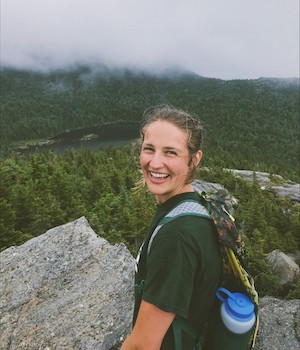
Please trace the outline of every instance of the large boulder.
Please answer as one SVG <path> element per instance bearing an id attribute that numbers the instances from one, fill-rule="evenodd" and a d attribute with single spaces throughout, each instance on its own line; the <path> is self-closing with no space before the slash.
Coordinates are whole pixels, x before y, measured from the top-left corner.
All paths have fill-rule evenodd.
<path id="1" fill-rule="evenodd" d="M 260 318 L 260 326 L 255 350 L 285 350 L 300 349 L 300 300 L 282 300 L 275 298 L 265 297 L 260 300 L 259 308 Z"/>
<path id="2" fill-rule="evenodd" d="M 300 269 L 296 262 L 290 257 L 284 253 L 278 250 L 273 250 L 268 256 L 268 260 L 271 269 L 273 273 L 279 277 L 281 286 L 292 284 L 296 282 L 300 279 Z"/>
<path id="3" fill-rule="evenodd" d="M 84 217 L 62 226 L 51 229 L 44 234 L 27 242 L 21 246 L 8 248 L 0 254 L 0 330 L 0 350 L 17 350 L 26 349 L 30 350 L 45 349 L 49 350 L 72 349 L 100 350 L 109 349 L 127 335 L 130 329 L 133 301 L 133 282 L 134 260 L 127 248 L 122 244 L 113 246 L 95 234 Z"/>
<path id="4" fill-rule="evenodd" d="M 18 247 L 11 247 L 0 253 L 0 350 L 109 350 L 117 347 L 130 331 L 133 302 L 133 287 L 134 259 L 124 245 L 112 245 L 102 238 L 98 237 L 91 228 L 84 217 L 75 221 L 52 229 Z M 288 301 L 265 297 L 260 300 L 260 327 L 255 350 L 287 350 L 300 348 L 300 327 L 300 300 Z"/>

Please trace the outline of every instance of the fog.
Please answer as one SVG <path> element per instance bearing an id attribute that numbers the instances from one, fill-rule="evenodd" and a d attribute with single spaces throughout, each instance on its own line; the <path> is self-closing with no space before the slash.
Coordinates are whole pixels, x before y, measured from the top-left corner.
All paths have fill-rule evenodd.
<path id="1" fill-rule="evenodd" d="M 179 69 L 192 71 L 202 76 L 226 79 L 253 79 L 261 77 L 299 77 L 299 0 L 293 0 L 161 0 L 5 0 L 1 0 L 1 67 L 13 67 L 23 69 L 45 70 L 63 68 L 78 64 L 96 65 L 102 64 L 112 68 L 126 68 L 158 73 L 168 69 Z"/>

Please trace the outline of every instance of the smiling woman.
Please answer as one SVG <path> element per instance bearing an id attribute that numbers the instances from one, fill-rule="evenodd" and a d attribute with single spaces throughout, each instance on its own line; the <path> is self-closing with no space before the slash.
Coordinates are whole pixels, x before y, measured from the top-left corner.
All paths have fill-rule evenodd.
<path id="1" fill-rule="evenodd" d="M 174 339 L 173 329 L 182 317 L 199 333 L 207 320 L 214 303 L 214 293 L 218 285 L 221 268 L 221 263 L 218 246 L 211 221 L 207 220 L 207 216 L 183 216 L 177 218 L 160 227 L 161 221 L 166 215 L 178 207 L 181 202 L 191 200 L 199 203 L 199 196 L 194 191 L 191 183 L 194 177 L 195 171 L 202 158 L 202 127 L 198 119 L 185 112 L 172 108 L 166 107 L 161 109 L 156 109 L 148 115 L 142 128 L 141 134 L 140 166 L 142 171 L 144 182 L 150 192 L 155 196 L 157 204 L 157 210 L 143 244 L 140 249 L 137 260 L 135 283 L 136 288 L 135 297 L 134 326 L 131 334 L 123 344 L 121 350 L 144 349 L 158 349 L 167 350 L 182 349 L 186 350 L 193 349 L 195 342 L 194 338 L 184 334 L 179 348 Z M 148 248 L 151 240 L 151 250 Z"/>
<path id="2" fill-rule="evenodd" d="M 154 121 L 144 128 L 142 149 L 140 157 L 140 162 L 146 184 L 150 192 L 155 195 L 157 203 L 161 204 L 170 198 L 177 194 L 193 191 L 191 185 L 188 180 L 190 172 L 194 170 L 201 160 L 202 155 L 202 151 L 198 150 L 193 154 L 189 154 L 188 144 L 189 134 L 188 130 L 181 130 L 172 122 L 165 120 L 160 119 Z"/>

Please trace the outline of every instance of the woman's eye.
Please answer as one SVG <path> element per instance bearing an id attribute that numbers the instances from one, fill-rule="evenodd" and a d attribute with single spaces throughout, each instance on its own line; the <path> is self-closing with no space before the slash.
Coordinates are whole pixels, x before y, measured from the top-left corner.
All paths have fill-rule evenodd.
<path id="1" fill-rule="evenodd" d="M 154 151 L 153 150 L 153 148 L 145 146 L 144 148 L 143 146 L 143 151 L 150 152 Z"/>
<path id="2" fill-rule="evenodd" d="M 172 155 L 176 155 L 177 153 L 175 151 L 169 150 L 165 152 L 167 153 L 165 154 Z"/>

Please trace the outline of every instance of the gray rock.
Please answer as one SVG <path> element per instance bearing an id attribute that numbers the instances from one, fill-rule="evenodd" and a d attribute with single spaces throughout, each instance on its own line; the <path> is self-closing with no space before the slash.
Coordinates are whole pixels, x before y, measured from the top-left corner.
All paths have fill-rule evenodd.
<path id="1" fill-rule="evenodd" d="M 260 324 L 258 336 L 255 348 L 255 350 L 293 350 L 300 349 L 300 299 L 287 301 L 269 297 L 265 297 L 260 300 L 259 311 L 260 309 Z"/>
<path id="2" fill-rule="evenodd" d="M 44 234 L 27 242 L 22 246 L 9 248 L 0 254 L 0 321 L 0 350 L 28 349 L 32 350 L 39 349 L 57 350 L 64 349 L 93 349 L 101 350 L 109 349 L 123 337 L 127 335 L 130 329 L 133 301 L 133 283 L 134 259 L 123 244 L 113 246 L 95 234 L 84 217 L 62 226 L 51 229 Z"/>
<path id="3" fill-rule="evenodd" d="M 124 245 L 112 245 L 94 233 L 84 217 L 75 221 L 48 231 L 44 234 L 27 242 L 19 247 L 12 247 L 0 253 L 0 350 L 109 350 L 130 332 L 133 302 L 133 281 L 134 259 Z M 260 327 L 255 350 L 287 350 L 300 348 L 300 321 L 299 300 L 286 301 L 268 297 L 260 299 Z"/>
<path id="4" fill-rule="evenodd" d="M 223 169 L 229 171 L 240 177 L 242 177 L 245 181 L 249 182 L 253 182 L 254 178 L 260 185 L 262 189 L 267 189 L 274 193 L 277 197 L 281 198 L 285 197 L 290 198 L 293 203 L 300 203 L 300 184 L 293 183 L 289 181 L 285 182 L 283 178 L 279 175 L 275 175 L 265 172 L 257 172 L 249 170 Z M 279 185 L 273 182 L 278 182 L 278 181 L 282 182 L 282 185 Z"/>
<path id="5" fill-rule="evenodd" d="M 299 267 L 293 259 L 284 253 L 279 251 L 280 250 L 273 250 L 268 256 L 268 261 L 270 265 L 272 272 L 280 278 L 280 283 L 281 285 L 285 285 L 293 283 L 298 281 L 300 277 L 300 269 Z"/>
<path id="6" fill-rule="evenodd" d="M 286 183 L 281 186 L 271 186 L 270 189 L 276 196 L 280 198 L 287 197 L 291 199 L 293 203 L 299 203 L 300 201 L 300 184 L 292 184 Z"/>
<path id="7" fill-rule="evenodd" d="M 244 180 L 248 182 L 253 182 L 254 177 L 255 175 L 256 180 L 263 186 L 265 186 L 271 183 L 270 176 L 270 174 L 266 172 L 255 172 L 251 170 L 245 170 L 229 169 L 225 169 L 232 172 L 236 175 L 243 177 Z M 278 175 L 273 175 L 276 177 L 281 180 L 283 179 L 282 177 Z"/>

